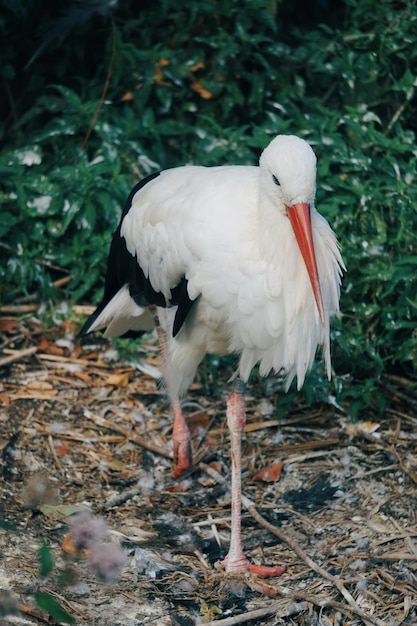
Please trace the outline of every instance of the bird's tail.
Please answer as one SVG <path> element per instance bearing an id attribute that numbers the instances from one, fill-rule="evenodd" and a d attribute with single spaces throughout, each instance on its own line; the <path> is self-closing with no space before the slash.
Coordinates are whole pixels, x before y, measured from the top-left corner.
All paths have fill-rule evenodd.
<path id="1" fill-rule="evenodd" d="M 129 287 L 126 283 L 109 301 L 104 301 L 98 306 L 96 310 L 87 320 L 79 333 L 80 338 L 92 332 L 104 329 L 104 337 L 137 336 L 154 327 L 154 320 L 150 311 L 146 308 L 141 307 L 137 305 L 130 295 Z"/>

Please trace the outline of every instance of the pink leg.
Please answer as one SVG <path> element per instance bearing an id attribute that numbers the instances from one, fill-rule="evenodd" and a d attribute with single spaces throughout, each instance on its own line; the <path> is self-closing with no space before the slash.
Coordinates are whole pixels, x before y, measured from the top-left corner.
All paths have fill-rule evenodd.
<path id="1" fill-rule="evenodd" d="M 174 478 L 178 478 L 183 473 L 190 468 L 192 461 L 191 439 L 189 429 L 181 409 L 179 399 L 175 398 L 172 402 L 173 416 L 173 432 L 172 436 L 173 444 L 173 467 L 172 474 Z M 160 326 L 157 326 L 157 330 L 164 370 L 167 368 L 167 349 L 165 333 Z"/>
<path id="2" fill-rule="evenodd" d="M 275 567 L 259 566 L 250 563 L 243 551 L 241 536 L 241 437 L 246 421 L 246 415 L 244 399 L 244 383 L 238 379 L 234 383 L 235 390 L 230 393 L 227 404 L 227 422 L 231 439 L 231 456 L 232 464 L 231 487 L 231 539 L 229 551 L 224 561 L 217 565 L 224 566 L 227 572 L 241 572 L 248 571 L 263 577 L 279 576 L 286 569 L 280 566 Z"/>
<path id="3" fill-rule="evenodd" d="M 178 478 L 183 473 L 191 466 L 192 460 L 191 439 L 189 429 L 181 409 L 179 400 L 177 398 L 173 403 L 173 432 L 172 436 L 173 444 L 173 469 L 172 473 L 174 478 Z"/>

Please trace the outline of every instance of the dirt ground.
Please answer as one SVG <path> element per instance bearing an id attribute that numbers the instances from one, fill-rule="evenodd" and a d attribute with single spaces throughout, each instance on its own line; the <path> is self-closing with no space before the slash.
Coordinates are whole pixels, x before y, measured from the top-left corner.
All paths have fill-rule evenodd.
<path id="1" fill-rule="evenodd" d="M 23 317 L 15 311 L 4 311 L 0 320 L 0 426 L 2 462 L 0 484 L 0 624 L 114 626 L 215 624 L 221 626 L 238 624 L 324 626 L 417 624 L 417 398 L 412 381 L 394 376 L 386 381 L 389 403 L 383 419 L 368 414 L 359 424 L 351 424 L 346 414 L 333 405 L 307 407 L 298 402 L 284 420 L 276 417 L 277 388 L 269 380 L 251 385 L 247 398 L 248 421 L 244 441 L 243 493 L 250 499 L 243 513 L 244 547 L 253 562 L 286 565 L 282 576 L 267 580 L 227 575 L 214 564 L 226 554 L 229 539 L 230 503 L 228 487 L 230 452 L 225 416 L 228 372 L 222 372 L 220 384 L 196 382 L 184 407 L 192 433 L 195 466 L 182 480 L 172 480 L 170 453 L 171 420 L 165 395 L 158 388 L 157 354 L 153 340 L 141 344 L 139 366 L 115 354 L 114 346 L 96 337 L 84 339 L 82 345 L 72 340 L 73 326 L 63 315 L 47 327 L 29 309 Z M 77 544 L 74 515 L 86 509 L 92 512 L 83 514 L 99 537 L 97 546 Z"/>

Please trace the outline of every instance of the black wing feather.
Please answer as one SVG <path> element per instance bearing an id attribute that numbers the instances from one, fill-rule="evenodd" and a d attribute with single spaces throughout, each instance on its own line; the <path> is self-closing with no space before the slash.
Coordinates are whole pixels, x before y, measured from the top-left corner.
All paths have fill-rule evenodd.
<path id="1" fill-rule="evenodd" d="M 157 177 L 160 171 L 143 179 L 131 191 L 125 205 L 118 228 L 113 236 L 107 261 L 107 267 L 104 294 L 103 298 L 96 310 L 88 319 L 79 333 L 80 337 L 86 335 L 94 322 L 111 300 L 124 285 L 129 284 L 129 292 L 134 301 L 141 307 L 152 305 L 163 307 L 178 306 L 175 317 L 173 331 L 174 338 L 178 333 L 195 301 L 189 298 L 187 287 L 188 280 L 183 276 L 177 285 L 171 289 L 171 296 L 168 303 L 162 293 L 155 290 L 141 268 L 136 259 L 127 249 L 125 239 L 121 235 L 121 228 L 123 220 L 131 208 L 134 195 L 149 182 Z M 136 331 L 132 331 L 123 336 L 137 336 L 143 333 Z"/>
<path id="2" fill-rule="evenodd" d="M 171 292 L 171 298 L 170 303 L 178 306 L 176 313 L 173 326 L 173 338 L 177 335 L 185 321 L 185 320 L 195 301 L 195 300 L 190 299 L 187 288 L 188 282 L 184 275 L 180 282 Z"/>

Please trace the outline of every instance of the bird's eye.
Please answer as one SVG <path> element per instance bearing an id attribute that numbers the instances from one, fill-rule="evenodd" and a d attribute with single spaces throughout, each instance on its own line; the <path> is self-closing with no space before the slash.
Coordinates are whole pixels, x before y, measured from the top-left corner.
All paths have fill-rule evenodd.
<path id="1" fill-rule="evenodd" d="M 272 175 L 273 182 L 277 185 L 280 186 L 280 184 L 278 178 L 274 175 Z"/>

